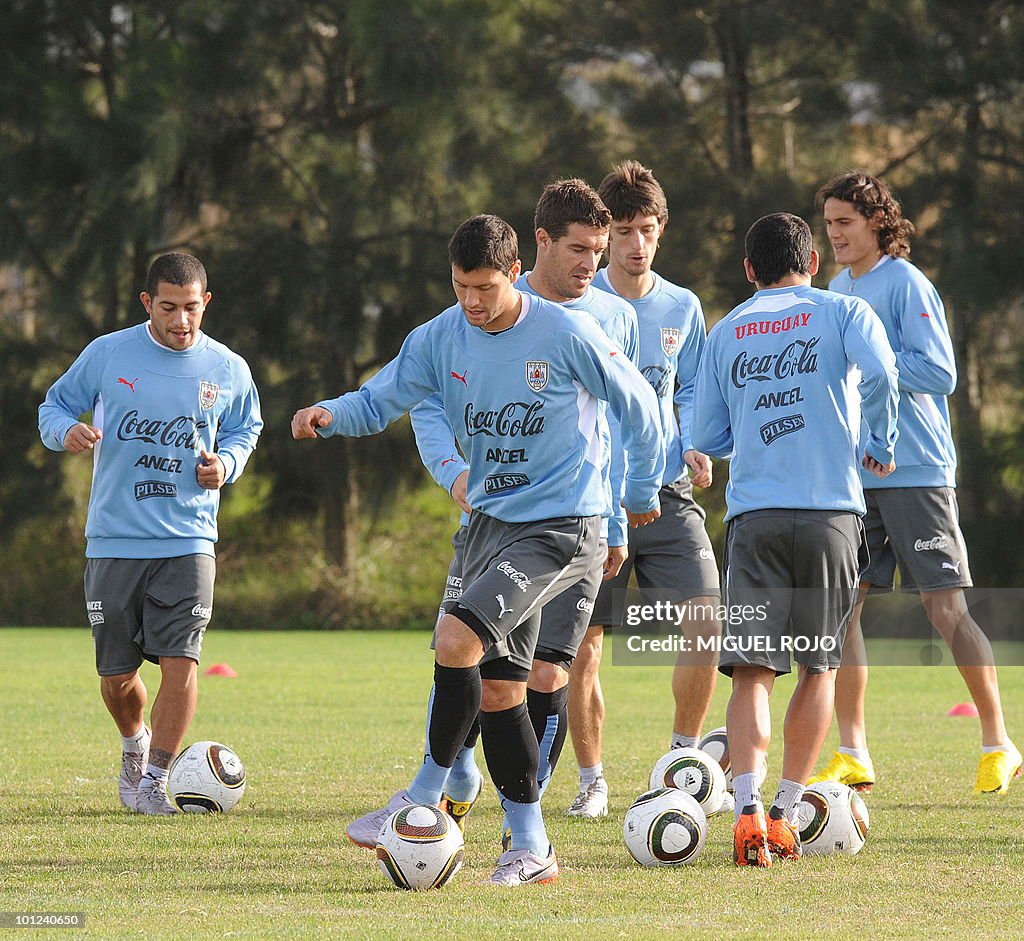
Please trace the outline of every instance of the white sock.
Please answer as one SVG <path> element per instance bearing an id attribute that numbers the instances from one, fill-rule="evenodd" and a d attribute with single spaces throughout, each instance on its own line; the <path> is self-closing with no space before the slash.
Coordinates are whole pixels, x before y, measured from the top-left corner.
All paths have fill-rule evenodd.
<path id="1" fill-rule="evenodd" d="M 735 803 L 734 815 L 737 820 L 745 808 L 752 804 L 761 804 L 759 776 L 756 772 L 752 772 L 734 776 L 733 780 Z"/>
<path id="2" fill-rule="evenodd" d="M 603 763 L 599 762 L 591 767 L 587 767 L 579 766 L 580 791 L 585 791 L 595 780 L 603 775 Z"/>
<path id="3" fill-rule="evenodd" d="M 678 732 L 673 731 L 670 745 L 670 749 L 685 747 L 696 747 L 698 742 L 698 737 L 684 735 Z"/>
<path id="4" fill-rule="evenodd" d="M 1012 743 L 1006 742 L 1007 743 L 989 746 L 982 745 L 982 753 L 993 753 L 999 751 L 1010 751 L 1013 747 Z"/>
<path id="5" fill-rule="evenodd" d="M 805 789 L 804 784 L 783 778 L 780 784 L 772 805 L 778 807 L 789 821 L 793 821 L 796 808 Z"/>
<path id="6" fill-rule="evenodd" d="M 162 768 L 150 763 L 148 763 L 145 775 L 159 782 L 167 782 L 169 771 L 167 768 Z"/>
<path id="7" fill-rule="evenodd" d="M 146 734 L 146 728 L 144 723 L 136 734 L 130 737 L 121 736 L 122 746 L 122 750 L 129 753 L 142 754 L 141 746 Z"/>
<path id="8" fill-rule="evenodd" d="M 851 748 L 842 746 L 837 749 L 839 753 L 848 755 L 856 759 L 863 764 L 866 765 L 870 763 L 870 757 L 868 748 L 861 749 Z"/>

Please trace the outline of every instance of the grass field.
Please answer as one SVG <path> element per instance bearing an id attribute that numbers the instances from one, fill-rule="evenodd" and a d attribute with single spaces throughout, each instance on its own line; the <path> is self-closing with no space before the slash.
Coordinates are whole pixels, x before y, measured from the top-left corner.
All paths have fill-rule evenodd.
<path id="1" fill-rule="evenodd" d="M 882 667 L 873 674 L 868 713 L 874 761 L 882 781 L 868 801 L 873 829 L 860 856 L 807 859 L 759 873 L 732 867 L 729 823 L 713 819 L 706 849 L 695 865 L 679 870 L 645 870 L 631 862 L 621 840 L 621 817 L 627 805 L 645 786 L 649 767 L 667 746 L 670 710 L 669 668 L 605 666 L 603 674 L 608 710 L 605 764 L 612 795 L 612 814 L 601 822 L 568 821 L 562 813 L 575 791 L 575 767 L 569 742 L 545 802 L 549 831 L 559 853 L 563 876 L 556 885 L 504 892 L 484 885 L 498 853 L 499 809 L 489 789 L 469 820 L 466 866 L 449 888 L 431 894 L 402 893 L 389 887 L 370 853 L 345 842 L 345 823 L 405 784 L 419 763 L 431 662 L 422 633 L 209 633 L 204 663 L 230 662 L 238 679 L 204 678 L 190 740 L 213 738 L 235 747 L 247 765 L 250 787 L 238 812 L 221 817 L 144 818 L 119 809 L 116 792 L 119 741 L 98 697 L 87 630 L 2 629 L 0 635 L 0 911 L 85 912 L 85 928 L 31 931 L 30 937 L 163 938 L 201 937 L 481 937 L 550 939 L 654 936 L 806 938 L 815 935 L 855 939 L 937 937 L 1018 938 L 1024 886 L 1024 782 L 1000 799 L 970 797 L 979 741 L 977 720 L 945 718 L 947 708 L 967 695 L 951 667 Z M 1001 672 L 1010 732 L 1024 740 L 1024 667 Z M 722 724 L 728 689 L 721 683 L 706 728 Z M 776 728 L 792 683 L 776 685 Z M 772 751 L 768 788 L 777 782 L 780 750 Z M 144 676 L 155 687 L 157 672 L 147 665 Z M 9 928 L 0 937 L 28 936 Z"/>

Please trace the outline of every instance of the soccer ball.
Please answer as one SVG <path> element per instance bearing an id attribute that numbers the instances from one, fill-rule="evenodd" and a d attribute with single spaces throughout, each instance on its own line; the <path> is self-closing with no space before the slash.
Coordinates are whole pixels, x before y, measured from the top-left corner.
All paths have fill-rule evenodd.
<path id="1" fill-rule="evenodd" d="M 239 803 L 246 789 L 246 775 L 244 767 L 238 756 L 225 745 L 211 741 L 202 741 L 189 746 L 177 756 L 169 771 L 167 789 L 170 800 L 182 811 L 188 813 L 213 813 L 230 811 Z"/>
<path id="2" fill-rule="evenodd" d="M 856 855 L 864 845 L 869 827 L 869 817 L 867 807 L 859 794 L 848 786 L 832 781 L 815 783 L 806 788 L 797 809 L 799 830 L 804 855 L 820 855 L 838 853 Z"/>
<path id="3" fill-rule="evenodd" d="M 686 747 L 673 749 L 658 759 L 650 773 L 649 788 L 679 788 L 694 798 L 707 816 L 715 815 L 721 808 L 726 789 L 725 777 L 718 762 L 704 751 L 696 748 Z"/>
<path id="4" fill-rule="evenodd" d="M 699 855 L 704 846 L 707 834 L 707 818 L 697 801 L 687 793 L 675 788 L 657 788 L 640 795 L 627 811 L 624 818 L 623 833 L 627 849 L 637 862 L 646 866 L 676 866 L 692 863 Z"/>
<path id="5" fill-rule="evenodd" d="M 721 727 L 711 731 L 699 740 L 697 747 L 713 757 L 718 761 L 725 775 L 726 787 L 729 792 L 733 792 L 733 781 L 730 754 L 726 727 Z M 764 758 L 759 776 L 759 784 L 763 784 L 767 776 L 767 759 Z"/>
<path id="6" fill-rule="evenodd" d="M 441 887 L 451 880 L 462 866 L 464 855 L 463 835 L 453 819 L 435 806 L 412 804 L 393 813 L 384 824 L 377 839 L 376 850 L 379 866 L 398 888 L 413 890 L 424 890 Z"/>

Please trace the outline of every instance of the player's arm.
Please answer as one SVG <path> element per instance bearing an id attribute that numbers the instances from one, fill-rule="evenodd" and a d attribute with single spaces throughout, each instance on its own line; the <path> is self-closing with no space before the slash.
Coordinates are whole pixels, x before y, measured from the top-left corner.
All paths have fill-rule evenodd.
<path id="1" fill-rule="evenodd" d="M 610 411 L 619 424 L 623 445 L 629 455 L 624 484 L 624 503 L 630 525 L 642 525 L 660 516 L 659 491 L 665 464 L 664 445 L 661 433 L 657 399 L 653 389 L 639 371 L 620 350 L 613 346 L 599 329 L 580 325 L 580 333 L 567 333 L 569 355 L 578 380 L 595 396 L 608 402 Z"/>
<path id="2" fill-rule="evenodd" d="M 706 332 L 704 315 L 699 301 L 694 296 L 694 308 L 691 312 L 690 328 L 683 337 L 677 356 L 677 386 L 674 397 L 683 459 L 690 470 L 693 485 L 703 488 L 711 487 L 713 479 L 712 461 L 708 456 L 694 447 L 692 437 L 694 400 L 697 374 L 706 343 Z"/>
<path id="3" fill-rule="evenodd" d="M 65 374 L 52 385 L 38 411 L 38 424 L 41 440 L 48 449 L 59 452 L 64 451 L 75 453 L 92 450 L 102 437 L 102 429 L 80 420 L 81 415 L 92 410 L 99 393 L 104 358 L 98 341 L 94 341 L 79 356 Z"/>
<path id="4" fill-rule="evenodd" d="M 692 443 L 697 450 L 714 457 L 726 458 L 732 455 L 734 444 L 730 413 L 718 369 L 713 343 L 709 342 L 700 362 L 695 386 L 693 419 L 691 427 Z"/>
<path id="5" fill-rule="evenodd" d="M 848 361 L 861 371 L 861 379 L 857 387 L 861 397 L 861 409 L 869 431 L 868 441 L 863 442 L 865 449 L 864 467 L 878 476 L 885 476 L 895 469 L 894 448 L 898 434 L 897 423 L 899 396 L 899 381 L 896 357 L 890 345 L 882 323 L 872 309 L 864 302 L 855 299 L 844 325 L 843 340 Z"/>
<path id="6" fill-rule="evenodd" d="M 625 481 L 629 458 L 618 421 L 612 413 L 607 416 L 610 438 L 609 477 L 612 500 L 611 514 L 608 524 L 608 557 L 605 564 L 605 578 L 610 578 L 617 574 L 628 554 L 628 534 L 629 522 L 623 502 L 625 495 Z M 623 336 L 622 351 L 635 366 L 639 364 L 639 324 L 633 305 L 625 304 L 623 320 Z"/>
<path id="7" fill-rule="evenodd" d="M 358 389 L 334 399 L 325 400 L 296 412 L 292 420 L 292 435 L 297 439 L 339 435 L 358 437 L 377 434 L 428 396 L 438 391 L 437 380 L 431 364 L 428 323 L 414 330 L 405 341 L 398 355 Z"/>
<path id="8" fill-rule="evenodd" d="M 898 288 L 893 298 L 900 330 L 900 350 L 895 354 L 900 388 L 907 391 L 938 395 L 950 395 L 954 390 L 958 379 L 952 344 L 941 299 L 933 286 L 922 277 L 920 281 L 909 280 Z"/>
<path id="9" fill-rule="evenodd" d="M 216 453 L 202 452 L 201 457 L 202 462 L 197 469 L 197 478 L 201 486 L 207 489 L 217 489 L 227 483 L 233 483 L 240 477 L 256 445 L 263 426 L 260 403 L 257 390 L 248 366 L 244 362 L 237 365 L 235 379 L 240 390 L 234 395 L 220 421 L 216 436 Z M 216 467 L 219 461 L 221 468 Z"/>
<path id="10" fill-rule="evenodd" d="M 435 393 L 422 401 L 411 410 L 410 417 L 421 460 L 436 483 L 449 492 L 464 511 L 471 511 L 465 500 L 465 487 L 469 466 L 460 453 L 453 428 L 446 415 L 440 394 Z"/>

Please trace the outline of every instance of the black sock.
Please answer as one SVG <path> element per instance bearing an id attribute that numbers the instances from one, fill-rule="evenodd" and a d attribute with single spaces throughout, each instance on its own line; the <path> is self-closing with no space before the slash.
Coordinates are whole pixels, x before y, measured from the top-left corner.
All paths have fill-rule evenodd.
<path id="1" fill-rule="evenodd" d="M 430 754 L 434 762 L 441 767 L 450 768 L 458 752 L 465 742 L 479 710 L 481 693 L 481 680 L 478 666 L 459 668 L 445 667 L 435 663 L 434 678 L 434 700 L 431 712 L 428 736 Z"/>
<path id="2" fill-rule="evenodd" d="M 483 748 L 491 778 L 501 795 L 516 803 L 536 803 L 539 799 L 537 776 L 539 753 L 537 739 L 531 724 L 526 704 L 523 703 L 510 709 L 496 712 L 480 712 Z"/>
<path id="3" fill-rule="evenodd" d="M 547 693 L 527 689 L 527 706 L 539 747 L 539 784 L 543 788 L 552 775 L 559 759 L 567 733 L 567 715 L 568 685 L 553 692 Z"/>
<path id="4" fill-rule="evenodd" d="M 474 720 L 469 732 L 465 740 L 463 747 L 467 749 L 471 749 L 475 747 L 480 734 L 481 728 L 480 721 L 478 713 Z"/>

